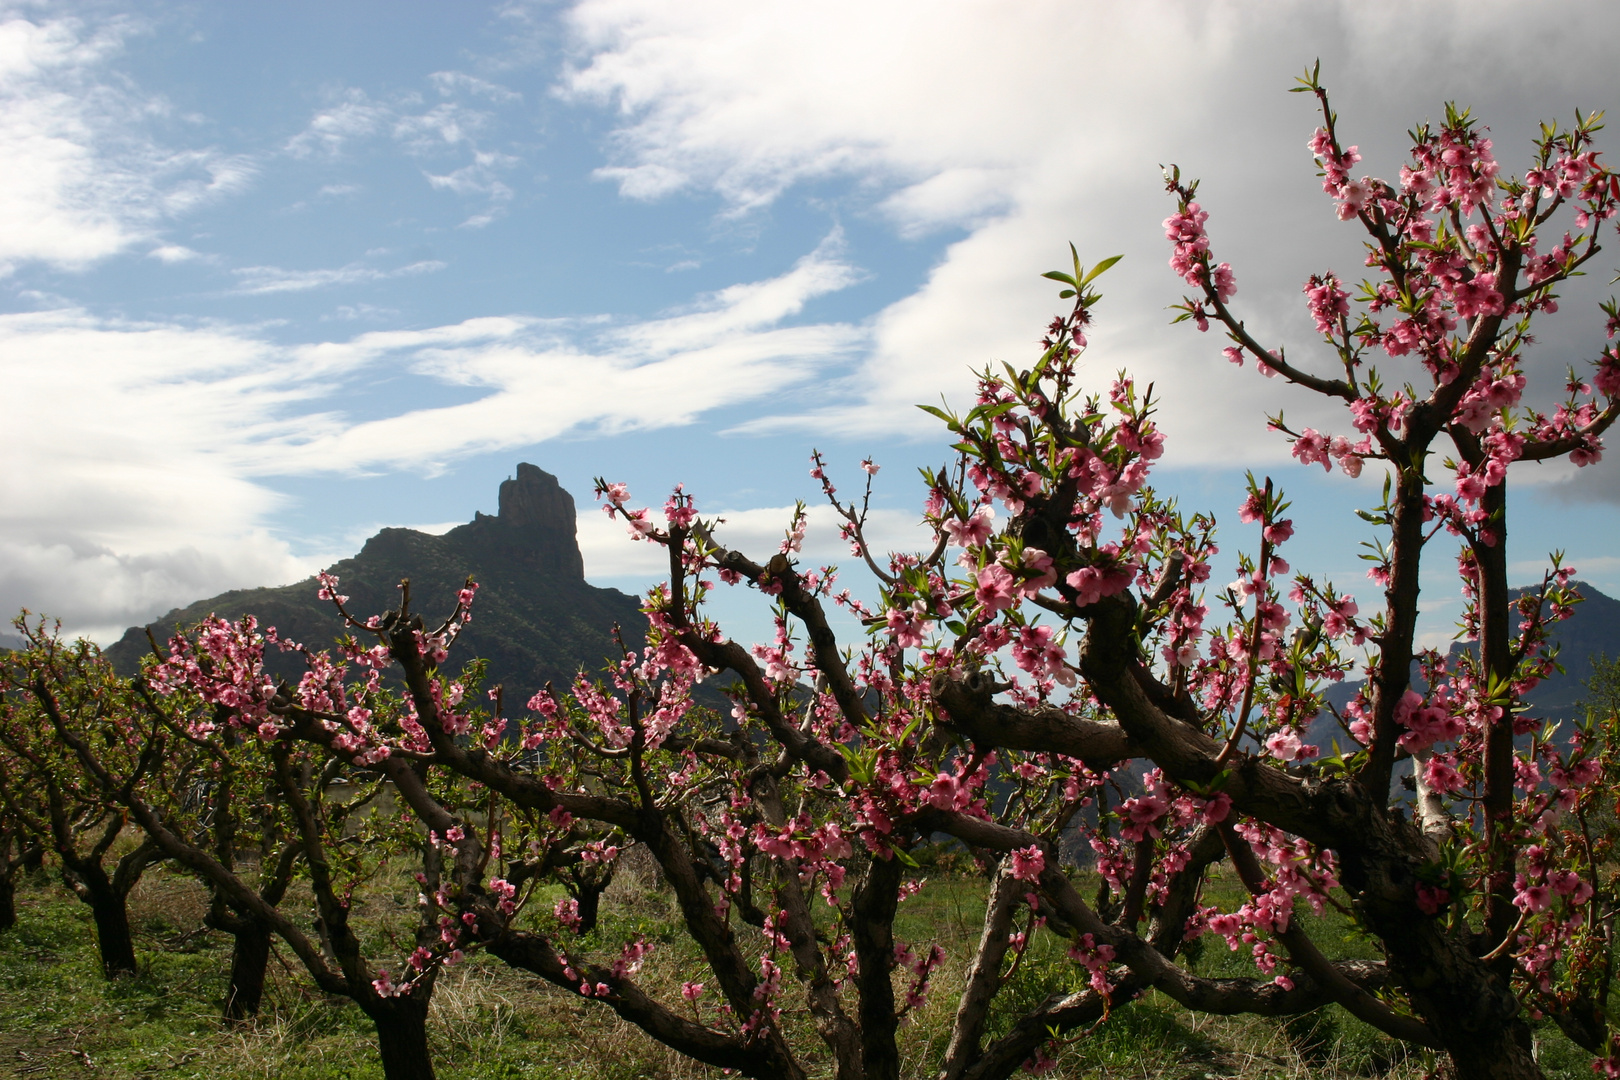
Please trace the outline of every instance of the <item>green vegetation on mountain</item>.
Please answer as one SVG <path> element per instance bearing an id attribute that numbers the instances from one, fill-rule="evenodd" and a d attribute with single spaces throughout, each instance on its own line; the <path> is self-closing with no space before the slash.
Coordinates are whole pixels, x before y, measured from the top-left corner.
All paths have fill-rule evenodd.
<path id="1" fill-rule="evenodd" d="M 431 625 L 451 612 L 457 591 L 470 574 L 481 586 L 458 654 L 488 659 L 486 685 L 504 684 L 508 709 L 516 709 L 549 680 L 564 688 L 581 668 L 592 673 L 620 652 L 611 630 L 622 625 L 627 643 L 638 646 L 646 624 L 636 597 L 587 584 L 576 536 L 575 503 L 554 476 L 524 462 L 513 477 L 500 484 L 498 515 L 477 514 L 474 520 L 439 536 L 402 528 L 386 528 L 368 540 L 359 554 L 333 565 L 351 612 L 361 618 L 397 607 L 401 579 L 410 579 L 412 609 L 421 612 Z M 171 611 L 148 626 L 161 642 L 178 626 L 190 626 L 210 614 L 233 619 L 251 613 L 289 638 L 320 648 L 344 631 L 332 604 L 319 600 L 314 578 L 283 587 L 236 590 Z M 132 672 L 149 649 L 145 627 L 133 627 L 106 652 L 120 671 Z M 298 666 L 285 662 L 283 674 L 293 675 Z M 271 657 L 271 669 L 283 658 Z"/>

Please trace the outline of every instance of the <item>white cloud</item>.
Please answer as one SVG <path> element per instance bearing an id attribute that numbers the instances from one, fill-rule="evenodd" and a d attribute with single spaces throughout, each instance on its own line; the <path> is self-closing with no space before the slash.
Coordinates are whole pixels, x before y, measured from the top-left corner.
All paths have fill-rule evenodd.
<path id="1" fill-rule="evenodd" d="M 448 100 L 424 109 L 420 93 L 402 92 L 379 100 L 356 88 L 344 88 L 331 105 L 317 112 L 305 129 L 286 143 L 284 150 L 296 159 L 320 155 L 336 159 L 358 140 L 385 135 L 412 157 L 442 159 L 450 155 L 466 163 L 448 171 L 422 170 L 422 175 L 433 189 L 482 200 L 484 205 L 462 222 L 462 227 L 481 228 L 499 217 L 515 192 L 499 175 L 522 161 L 518 156 L 480 145 L 480 139 L 488 138 L 495 125 L 496 114 Z M 521 102 L 521 96 L 487 81 L 459 72 L 436 72 L 428 78 L 443 97 L 465 92 L 488 98 L 497 107 Z M 361 190 L 357 184 L 330 184 L 319 189 L 322 196 L 345 195 Z"/>
<path id="2" fill-rule="evenodd" d="M 0 480 L 0 608 L 43 607 L 78 630 L 103 634 L 226 588 L 295 580 L 335 553 L 298 553 L 264 527 L 282 504 L 267 479 L 385 469 L 433 470 L 473 453 L 526 446 L 582 429 L 609 432 L 687 424 L 711 410 L 780 393 L 847 359 L 866 341 L 863 329 L 843 324 L 784 326 L 813 297 L 844 287 L 858 275 L 838 257 L 836 240 L 824 244 L 778 278 L 722 290 L 692 308 L 644 322 L 486 317 L 422 330 L 388 330 L 304 345 L 273 344 L 250 328 L 113 321 L 72 309 L 0 316 L 0 423 L 9 435 L 8 465 Z M 350 392 L 381 374 L 407 375 L 463 390 L 450 405 L 355 413 Z M 256 279 L 263 288 L 296 280 L 281 272 Z"/>
<path id="3" fill-rule="evenodd" d="M 165 264 L 172 264 L 185 262 L 201 258 L 199 253 L 182 245 L 172 244 L 166 244 L 149 251 L 148 257 L 157 259 Z"/>
<path id="4" fill-rule="evenodd" d="M 480 152 L 475 155 L 472 163 L 452 173 L 443 175 L 426 174 L 431 185 L 436 189 L 447 190 L 460 194 L 475 194 L 498 195 L 503 198 L 510 197 L 511 190 L 493 178 L 494 171 L 518 164 L 519 159 L 511 156 L 493 152 Z"/>
<path id="5" fill-rule="evenodd" d="M 591 580 L 631 578 L 651 582 L 668 576 L 669 556 L 663 547 L 633 539 L 621 520 L 609 518 L 597 508 L 581 506 L 577 530 L 587 576 Z M 762 563 L 777 552 L 792 522 L 794 509 L 792 505 L 732 510 L 698 506 L 703 519 L 722 519 L 713 533 L 717 542 Z M 802 565 L 852 567 L 861 562 L 838 533 L 841 520 L 829 505 L 815 504 L 807 507 L 808 524 L 801 553 L 794 556 Z M 928 546 L 932 538 L 915 512 L 881 509 L 870 511 L 863 532 L 877 551 L 920 551 Z M 662 493 L 638 492 L 632 505 L 651 505 L 659 522 Z"/>
<path id="6" fill-rule="evenodd" d="M 1412 122 L 1437 115 L 1447 98 L 1471 102 L 1496 134 L 1499 156 L 1516 170 L 1536 119 L 1616 104 L 1605 51 L 1620 26 L 1620 8 L 1592 1 L 1526 7 L 1508 2 L 1375 3 L 1041 0 L 1021 4 L 883 5 L 841 0 L 810 7 L 698 1 L 582 0 L 568 15 L 579 60 L 559 86 L 565 99 L 615 110 L 609 164 L 598 172 L 630 199 L 659 199 L 684 190 L 717 193 L 734 216 L 754 213 L 807 182 L 845 181 L 838 206 L 885 218 L 902 238 L 962 228 L 921 286 L 877 315 L 865 360 L 792 414 L 757 418 L 744 431 L 792 423 L 850 433 L 936 430 L 909 405 L 970 393 L 969 367 L 1028 357 L 1058 299 L 1035 275 L 1064 262 L 1072 239 L 1088 262 L 1121 252 L 1128 258 L 1105 278 L 1091 357 L 1099 386 L 1123 366 L 1160 389 L 1172 463 L 1227 464 L 1276 460 L 1286 448 L 1264 429 L 1264 414 L 1284 406 L 1294 422 L 1343 426 L 1335 411 L 1288 388 L 1228 370 L 1217 339 L 1165 324 L 1182 287 L 1168 269 L 1160 220 L 1170 212 L 1158 165 L 1175 161 L 1199 177 L 1217 253 L 1237 267 L 1240 303 L 1251 327 L 1307 356 L 1314 338 L 1297 292 L 1309 272 L 1358 267 L 1361 243 L 1321 196 L 1304 143 L 1316 122 L 1309 98 L 1285 93 L 1300 70 L 1319 55 L 1349 140 L 1360 144 L 1374 173 L 1394 173 Z M 1554 332 L 1545 367 L 1559 373 L 1576 344 Z"/>
<path id="7" fill-rule="evenodd" d="M 242 282 L 232 291 L 239 294 L 256 295 L 306 291 L 321 288 L 374 282 L 435 272 L 445 269 L 448 264 L 437 260 L 422 260 L 390 270 L 383 270 L 354 263 L 340 268 L 299 271 L 270 266 L 260 266 L 240 268 L 232 271 Z"/>
<path id="8" fill-rule="evenodd" d="M 487 98 L 498 104 L 513 104 L 523 101 L 522 94 L 483 79 L 459 71 L 441 71 L 430 74 L 429 79 L 441 95 L 447 97 L 460 93 L 467 93 Z"/>
<path id="9" fill-rule="evenodd" d="M 303 130 L 288 141 L 284 148 L 292 157 L 305 158 L 319 154 L 334 156 L 342 152 L 351 141 L 371 135 L 381 129 L 393 116 L 392 106 L 374 101 L 358 88 L 346 88 L 332 105 L 317 112 Z"/>
<path id="10" fill-rule="evenodd" d="M 441 103 L 424 113 L 403 115 L 394 122 L 392 130 L 393 137 L 413 153 L 431 153 L 469 141 L 476 134 L 487 127 L 491 118 L 487 113 L 468 109 L 453 103 Z"/>
<path id="11" fill-rule="evenodd" d="M 109 68 L 127 38 L 144 30 L 138 21 L 119 17 L 89 25 L 74 18 L 11 18 L 0 23 L 0 160 L 7 162 L 0 174 L 0 274 L 9 273 L 19 262 L 40 261 L 64 269 L 79 269 L 153 238 L 163 222 L 246 186 L 256 172 L 252 160 L 208 149 L 175 149 L 164 145 L 152 132 L 171 112 L 164 99 L 144 94 Z"/>

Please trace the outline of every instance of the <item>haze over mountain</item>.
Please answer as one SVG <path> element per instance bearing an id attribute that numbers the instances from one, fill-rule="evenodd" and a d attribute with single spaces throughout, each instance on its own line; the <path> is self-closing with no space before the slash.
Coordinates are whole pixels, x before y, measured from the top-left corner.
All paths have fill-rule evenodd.
<path id="1" fill-rule="evenodd" d="M 352 614 L 362 618 L 398 607 L 400 579 L 411 580 L 411 610 L 422 613 L 430 625 L 450 614 L 458 590 L 470 574 L 480 584 L 471 619 L 451 660 L 488 659 L 487 685 L 504 684 L 508 709 L 514 711 L 549 680 L 563 689 L 581 668 L 593 674 L 619 652 L 611 631 L 618 624 L 631 647 L 638 646 L 646 624 L 637 597 L 587 584 L 577 540 L 575 502 L 552 475 L 529 463 L 520 463 L 514 476 L 500 484 L 497 515 L 476 514 L 474 520 L 438 536 L 404 528 L 386 528 L 369 539 L 358 554 L 332 566 Z M 345 630 L 332 605 L 319 599 L 313 577 L 289 586 L 231 591 L 170 612 L 148 626 L 159 640 L 212 614 L 234 620 L 249 612 L 284 635 L 312 647 L 325 647 Z M 150 650 L 145 627 L 132 627 L 106 653 L 120 670 L 131 673 Z M 297 665 L 278 653 L 267 661 L 274 672 L 291 676 Z"/>

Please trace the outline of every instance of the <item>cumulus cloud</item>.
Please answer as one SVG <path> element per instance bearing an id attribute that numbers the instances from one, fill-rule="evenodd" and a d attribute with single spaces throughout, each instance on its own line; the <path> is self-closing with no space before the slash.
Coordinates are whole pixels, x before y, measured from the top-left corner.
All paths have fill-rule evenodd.
<path id="1" fill-rule="evenodd" d="M 152 239 L 165 221 L 246 186 L 257 170 L 249 158 L 208 149 L 175 149 L 153 133 L 172 112 L 166 100 L 140 91 L 109 68 L 128 38 L 145 29 L 136 19 L 116 18 L 90 25 L 73 18 L 0 17 L 0 158 L 8 164 L 0 173 L 0 275 L 11 273 L 18 263 L 34 261 L 65 269 L 78 269 Z"/>
<path id="2" fill-rule="evenodd" d="M 865 342 L 865 330 L 845 324 L 790 325 L 809 299 L 845 287 L 858 277 L 832 238 L 778 278 L 723 289 L 688 308 L 646 321 L 488 317 L 419 330 L 386 330 L 302 346 L 270 342 L 252 328 L 116 321 L 73 309 L 0 316 L 0 419 L 12 446 L 0 486 L 0 608 L 44 607 L 81 631 L 105 634 L 223 588 L 295 580 L 338 552 L 298 552 L 265 528 L 281 504 L 268 479 L 382 469 L 434 470 L 470 454 L 526 446 L 578 430 L 610 432 L 688 424 L 715 408 L 776 394 L 848 359 Z M 354 412 L 348 390 L 369 384 L 383 371 L 459 388 L 458 403 L 399 411 Z"/>
<path id="3" fill-rule="evenodd" d="M 1620 25 L 1620 8 L 1593 2 L 1552 3 L 1530 11 L 1515 3 L 1252 3 L 1181 0 L 1131 4 L 1058 0 L 920 8 L 845 1 L 807 7 L 696 1 L 674 5 L 645 0 L 583 0 L 567 15 L 579 58 L 559 87 L 568 101 L 610 108 L 617 115 L 601 177 L 630 199 L 653 200 L 692 190 L 718 194 L 732 216 L 757 213 L 797 186 L 845 180 L 843 205 L 886 222 L 903 238 L 961 229 L 920 287 L 877 314 L 869 354 L 821 396 L 822 405 L 753 422 L 754 430 L 794 424 L 855 434 L 894 429 L 913 402 L 969 393 L 969 366 L 1027 357 L 1058 300 L 1034 275 L 1063 263 L 1072 239 L 1088 262 L 1122 252 L 1128 257 L 1100 283 L 1106 296 L 1092 342 L 1099 384 L 1123 366 L 1159 386 L 1171 463 L 1250 464 L 1286 453 L 1262 419 L 1282 406 L 1297 424 L 1335 424 L 1335 411 L 1277 384 L 1235 374 L 1219 359 L 1222 341 L 1164 325 L 1183 288 L 1167 268 L 1160 220 L 1170 212 L 1158 167 L 1175 161 L 1199 177 L 1218 255 L 1237 267 L 1240 305 L 1252 329 L 1306 357 L 1314 338 L 1297 292 L 1310 272 L 1359 269 L 1360 241 L 1320 194 L 1304 143 L 1316 123 L 1309 98 L 1285 93 L 1303 67 L 1319 56 L 1349 141 L 1359 143 L 1374 174 L 1394 174 L 1412 122 L 1439 115 L 1445 99 L 1468 101 L 1495 131 L 1500 157 L 1514 170 L 1538 119 L 1615 104 L 1605 48 Z M 1586 328 L 1549 323 L 1539 364 L 1553 374 L 1598 343 Z"/>

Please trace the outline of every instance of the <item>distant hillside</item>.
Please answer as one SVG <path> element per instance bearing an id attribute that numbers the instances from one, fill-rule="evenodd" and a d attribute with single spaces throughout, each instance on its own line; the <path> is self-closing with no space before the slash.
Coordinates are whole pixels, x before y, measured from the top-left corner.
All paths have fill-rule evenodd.
<path id="1" fill-rule="evenodd" d="M 1578 719 L 1578 703 L 1587 695 L 1585 683 L 1593 675 L 1592 661 L 1599 656 L 1620 657 L 1620 600 L 1613 599 L 1586 582 L 1575 583 L 1584 600 L 1575 607 L 1572 617 L 1552 626 L 1551 639 L 1558 649 L 1557 660 L 1565 671 L 1544 681 L 1525 697 L 1532 716 L 1552 720 Z M 1306 739 L 1326 749 L 1335 736 L 1345 741 L 1332 717 L 1323 712 L 1312 724 Z M 1347 681 L 1330 688 L 1325 698 L 1339 710 L 1354 698 L 1363 681 Z M 1454 655 L 1477 644 L 1473 642 L 1454 642 L 1449 651 Z M 1516 614 L 1510 620 L 1516 632 L 1519 620 Z M 1523 595 L 1527 589 L 1513 590 L 1515 599 Z"/>
<path id="2" fill-rule="evenodd" d="M 404 528 L 386 528 L 368 540 L 359 554 L 328 568 L 340 578 L 350 612 L 361 618 L 397 607 L 399 581 L 410 578 L 412 607 L 431 623 L 450 614 L 459 588 L 470 574 L 480 583 L 472 618 L 453 657 L 463 660 L 478 656 L 489 660 L 488 685 L 502 683 L 512 712 L 548 681 L 565 688 L 580 668 L 593 673 L 619 652 L 610 635 L 614 624 L 622 625 L 627 643 L 637 647 L 646 625 L 637 598 L 587 584 L 577 540 L 575 503 L 553 476 L 526 462 L 500 486 L 498 515 L 477 514 L 474 520 L 439 537 Z M 312 646 L 325 646 L 344 630 L 330 603 L 318 600 L 314 578 L 290 586 L 232 591 L 168 613 L 149 625 L 159 640 L 212 614 L 234 619 L 250 612 L 288 637 Z M 149 649 L 144 627 L 133 627 L 106 653 L 122 672 L 133 672 Z M 276 656 L 270 663 L 281 675 L 294 673 L 286 657 Z"/>

